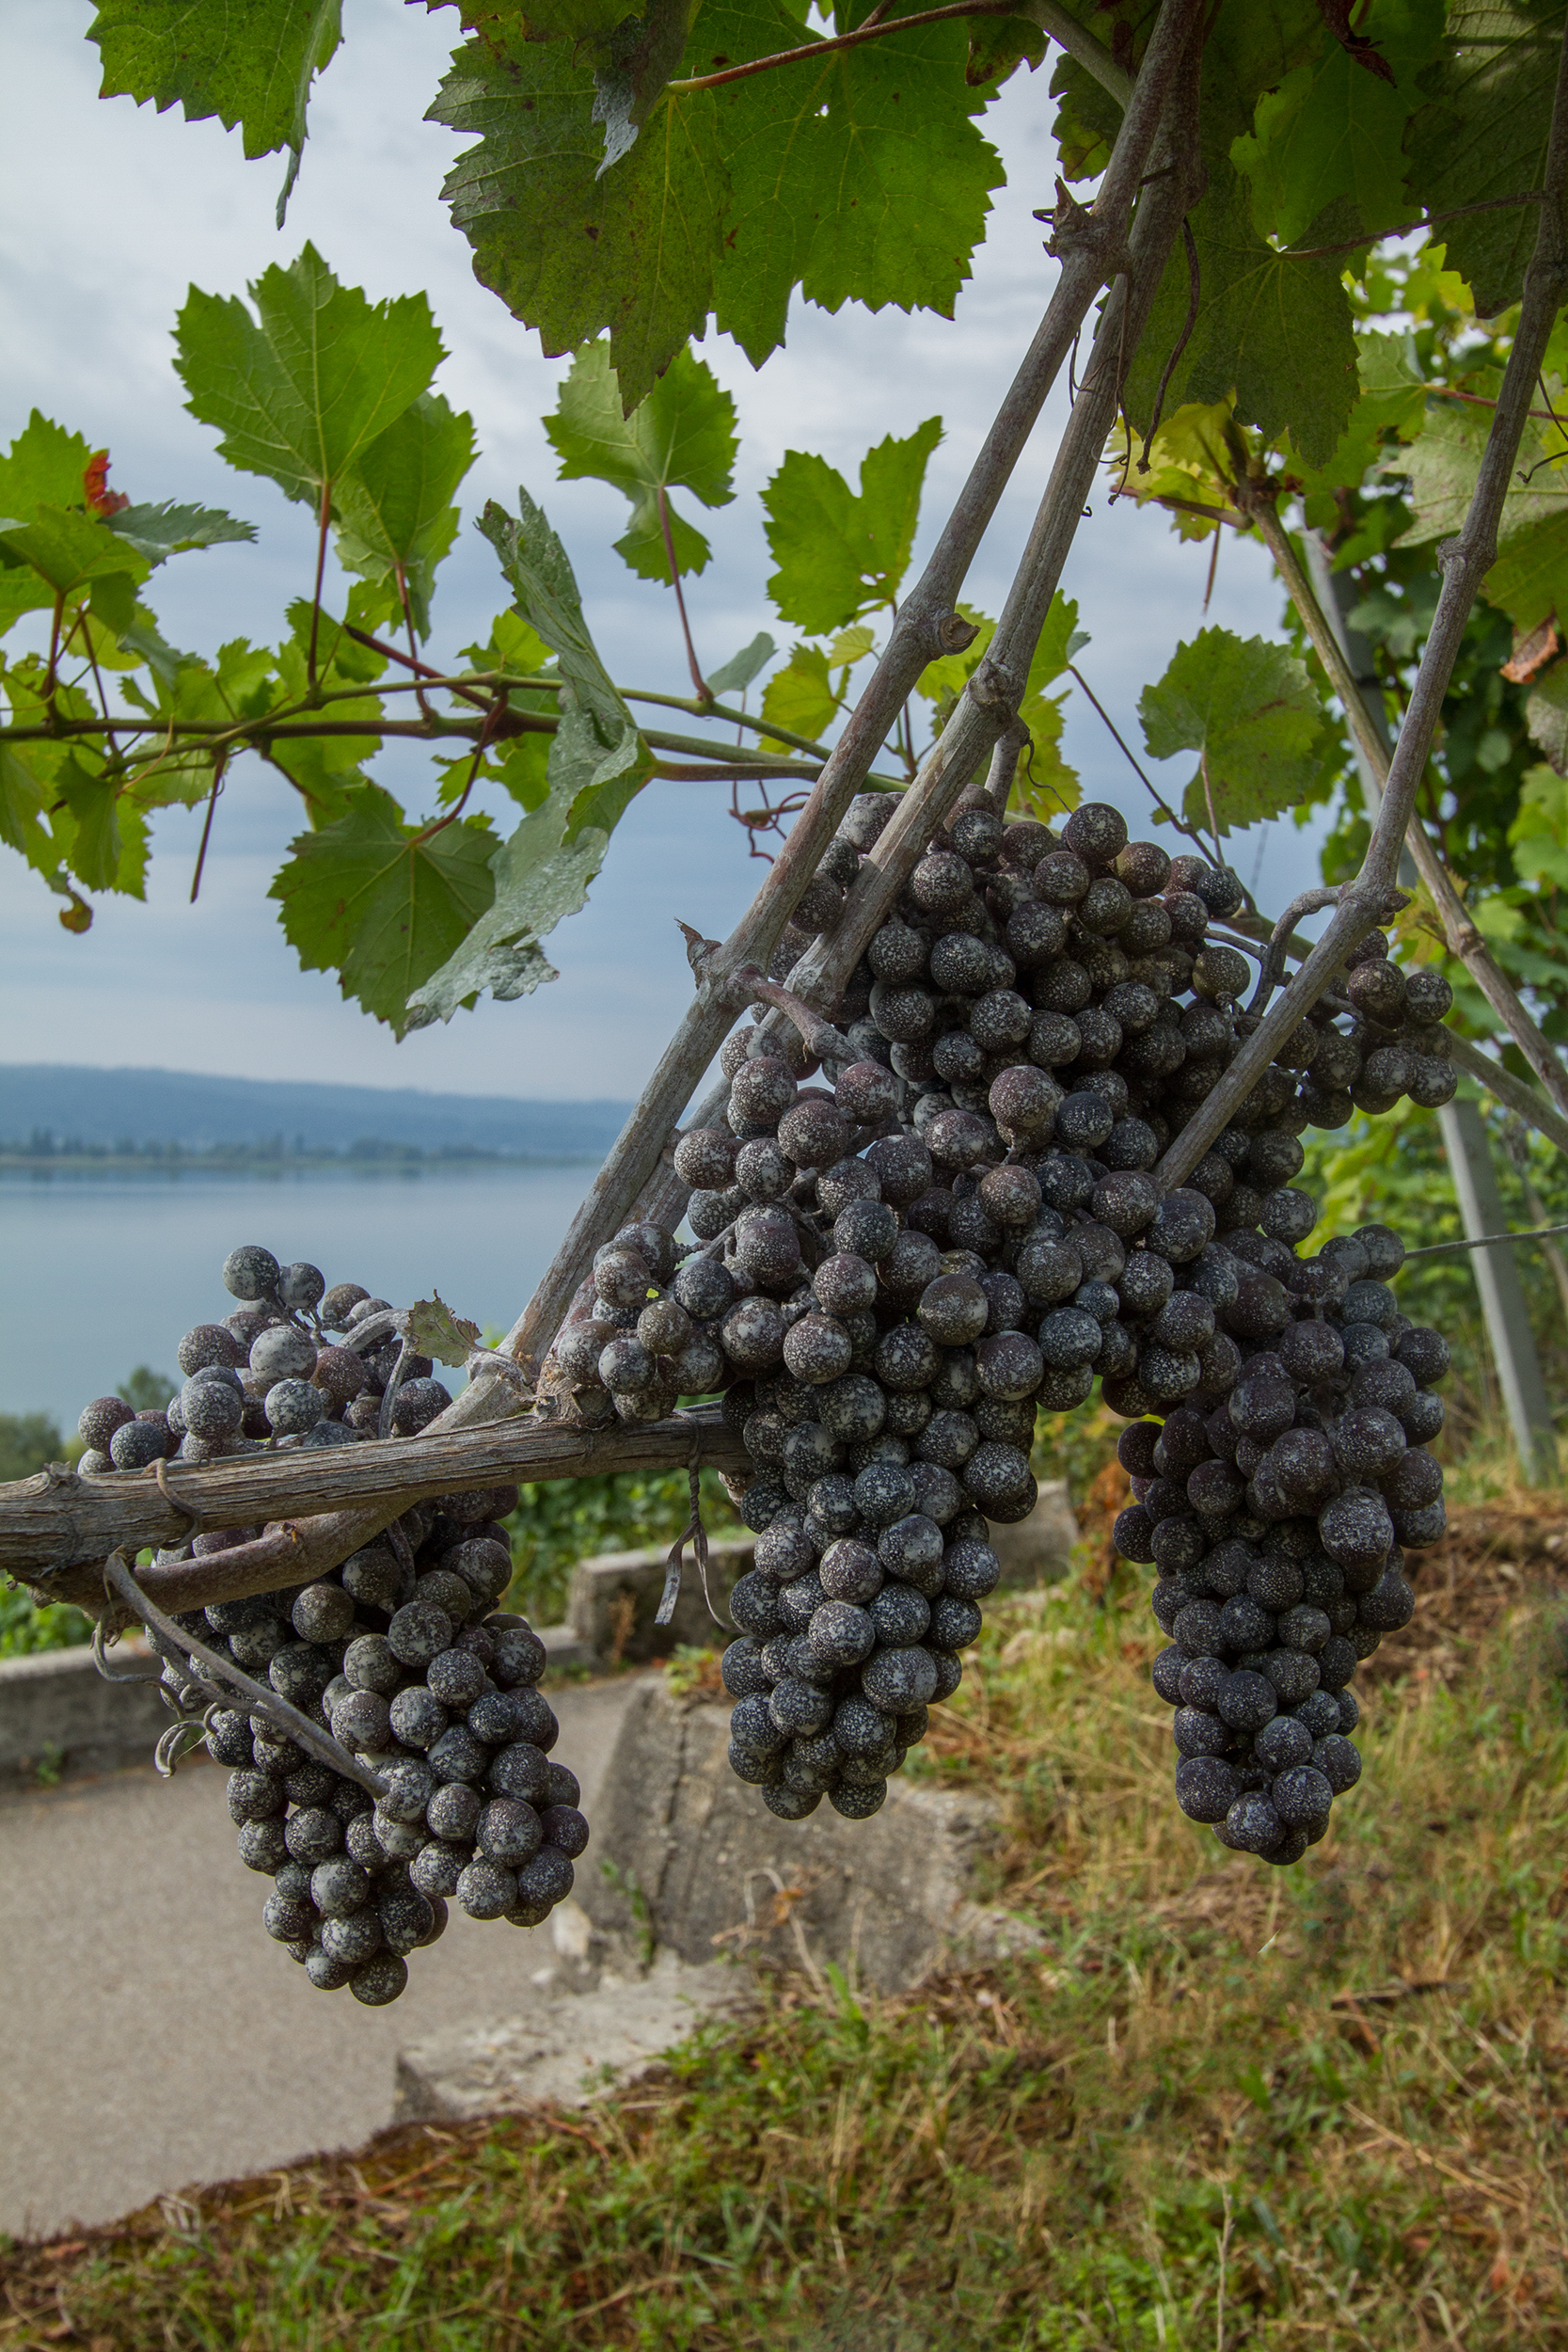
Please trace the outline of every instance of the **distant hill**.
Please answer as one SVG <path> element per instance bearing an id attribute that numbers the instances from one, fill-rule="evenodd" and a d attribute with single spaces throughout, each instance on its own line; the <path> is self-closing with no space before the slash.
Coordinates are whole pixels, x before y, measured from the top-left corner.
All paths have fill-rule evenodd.
<path id="1" fill-rule="evenodd" d="M 0 1148 L 16 1150 L 47 1134 L 58 1147 L 78 1144 L 96 1149 L 177 1144 L 184 1151 L 282 1146 L 283 1152 L 352 1152 L 356 1146 L 411 1147 L 425 1152 L 457 1150 L 538 1159 L 597 1158 L 610 1150 L 631 1105 L 609 1101 L 560 1103 L 430 1093 L 418 1090 L 249 1080 L 151 1069 L 107 1069 L 56 1065 L 0 1065 Z"/>

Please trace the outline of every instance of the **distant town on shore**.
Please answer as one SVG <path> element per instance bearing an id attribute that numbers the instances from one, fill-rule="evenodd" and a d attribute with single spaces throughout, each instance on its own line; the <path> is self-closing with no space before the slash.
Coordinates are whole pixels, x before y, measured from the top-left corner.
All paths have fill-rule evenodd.
<path id="1" fill-rule="evenodd" d="M 0 1066 L 0 1166 L 36 1169 L 84 1165 L 211 1168 L 348 1164 L 364 1168 L 499 1162 L 532 1164 L 597 1160 L 610 1148 L 631 1106 L 616 1101 L 548 1102 L 309 1083 L 251 1080 L 196 1073 L 45 1064 Z"/>

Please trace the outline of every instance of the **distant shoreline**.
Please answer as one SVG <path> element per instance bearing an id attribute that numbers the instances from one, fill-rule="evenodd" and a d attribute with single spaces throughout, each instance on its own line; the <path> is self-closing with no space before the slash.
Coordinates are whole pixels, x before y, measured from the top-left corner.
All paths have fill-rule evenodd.
<path id="1" fill-rule="evenodd" d="M 469 1149 L 424 1152 L 418 1147 L 389 1146 L 374 1152 L 329 1152 L 278 1154 L 243 1150 L 202 1152 L 115 1153 L 106 1150 L 44 1154 L 0 1146 L 0 1173 L 55 1174 L 85 1172 L 152 1174 L 167 1177 L 334 1171 L 364 1176 L 454 1173 L 472 1168 L 527 1169 L 595 1166 L 602 1155 L 586 1151 L 555 1154 L 510 1154 Z"/>

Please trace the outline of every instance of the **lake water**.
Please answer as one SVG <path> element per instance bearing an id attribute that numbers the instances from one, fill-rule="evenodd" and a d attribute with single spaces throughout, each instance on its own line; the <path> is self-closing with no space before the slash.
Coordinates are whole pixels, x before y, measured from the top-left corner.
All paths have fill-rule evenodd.
<path id="1" fill-rule="evenodd" d="M 178 1376 L 174 1351 L 182 1333 L 197 1322 L 218 1320 L 235 1305 L 222 1288 L 219 1269 L 238 1243 L 261 1242 L 283 1261 L 309 1260 L 332 1281 L 354 1280 L 403 1306 L 437 1290 L 457 1313 L 505 1329 L 524 1306 L 593 1178 L 594 1164 L 404 1171 L 315 1168 L 293 1171 L 0 1171 L 0 1412 L 50 1412 L 68 1435 L 86 1401 L 114 1390 L 138 1363 Z"/>

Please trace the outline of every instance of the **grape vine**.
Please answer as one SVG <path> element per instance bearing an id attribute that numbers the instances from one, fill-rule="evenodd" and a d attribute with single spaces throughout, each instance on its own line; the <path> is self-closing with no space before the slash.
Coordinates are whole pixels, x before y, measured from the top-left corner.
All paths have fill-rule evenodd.
<path id="1" fill-rule="evenodd" d="M 125 505 L 87 440 L 36 418 L 0 464 L 0 584 L 47 641 L 6 667 L 1 829 L 87 926 L 83 890 L 140 887 L 150 809 L 216 799 L 242 752 L 284 773 L 309 817 L 273 888 L 295 949 L 400 1031 L 551 977 L 541 943 L 583 899 L 636 793 L 694 776 L 801 788 L 760 893 L 728 941 L 686 931 L 695 998 L 531 1302 L 457 1399 L 410 1361 L 427 1327 L 356 1299 L 325 1345 L 316 1275 L 242 1250 L 226 1279 L 268 1311 L 186 1369 L 176 1425 L 88 1407 L 93 1461 L 0 1501 L 0 1557 L 45 1592 L 90 1588 L 105 1534 L 191 1513 L 204 1532 L 145 1575 L 241 1653 L 271 1667 L 331 1619 L 347 1691 L 309 1690 L 325 1728 L 401 1776 L 379 1852 L 410 1874 L 374 1934 L 355 1810 L 300 1830 L 268 1730 L 232 1731 L 239 1804 L 307 1969 L 381 1968 L 361 1997 L 386 1998 L 414 1923 L 478 1870 L 498 1916 L 517 1894 L 521 1804 L 449 1714 L 481 1669 L 473 1708 L 531 1686 L 513 1627 L 459 1635 L 467 1519 L 424 1523 L 445 1463 L 494 1443 L 520 1476 L 576 1469 L 640 1438 L 666 1461 L 724 1460 L 758 1549 L 735 1601 L 733 1762 L 777 1813 L 868 1815 L 960 1669 L 995 1574 L 986 1526 L 1029 1510 L 1034 1416 L 1101 1394 L 1128 1422 L 1122 1553 L 1156 1568 L 1157 1692 L 1175 1708 L 1177 1802 L 1241 1851 L 1295 1861 L 1356 1779 L 1354 1667 L 1412 1607 L 1405 1557 L 1440 1533 L 1443 1341 L 1399 1313 L 1400 1237 L 1374 1225 L 1304 1255 L 1318 1209 L 1297 1187 L 1303 1130 L 1450 1100 L 1458 1065 L 1561 1142 L 1561 955 L 1521 945 L 1520 880 L 1568 881 L 1560 515 L 1568 153 L 1561 8 L 1458 1 L 1422 12 L 1195 4 L 841 13 L 822 34 L 765 0 L 645 12 L 555 0 L 475 23 L 433 112 L 476 135 L 446 191 L 481 278 L 572 367 L 548 429 L 563 472 L 612 482 L 631 503 L 622 558 L 679 600 L 691 694 L 619 687 L 595 652 L 566 553 L 530 494 L 480 518 L 513 599 L 463 667 L 425 662 L 432 591 L 474 438 L 431 387 L 441 345 L 422 297 L 372 305 L 307 250 L 237 299 L 193 294 L 179 325 L 182 381 L 230 465 L 269 476 L 317 516 L 317 575 L 277 652 L 174 653 L 139 596 L 155 565 L 249 528 L 201 509 Z M 750 712 L 734 704 L 776 658 L 767 637 L 709 670 L 680 589 L 709 551 L 678 495 L 715 509 L 731 497 L 734 410 L 687 344 L 715 322 L 759 365 L 783 338 L 790 299 L 950 308 L 1001 169 L 975 121 L 1008 73 L 1041 57 L 1056 42 L 1055 291 L 921 578 L 905 589 L 935 419 L 868 452 L 856 492 L 817 456 L 791 452 L 764 494 L 776 611 L 807 633 Z M 1205 628 L 1141 697 L 1146 749 L 1197 760 L 1170 824 L 1199 854 L 1137 840 L 1059 761 L 1061 681 L 1087 688 L 1063 572 L 1101 465 L 1112 497 L 1161 502 L 1187 536 L 1257 532 L 1285 582 L 1300 651 Z M 95 20 L 107 87 L 242 124 L 249 151 L 302 151 L 308 88 L 337 45 L 337 20 L 267 0 L 297 72 L 287 108 L 227 41 L 219 8 L 115 0 Z M 1508 826 L 1513 867 L 1471 898 L 1434 762 L 1452 779 L 1455 681 L 1475 681 L 1488 614 L 1508 627 L 1537 766 Z M 1229 866 L 1227 839 L 1341 790 L 1352 741 L 1376 785 L 1346 871 L 1271 925 Z M 1013 586 L 996 621 L 959 603 L 965 575 L 1051 388 L 1068 370 L 1073 404 Z M 394 735 L 444 743 L 434 816 L 415 825 L 360 763 Z M 1354 675 L 1313 581 L 1353 572 L 1385 655 Z M 634 702 L 751 734 L 754 748 L 641 727 Z M 524 811 L 504 843 L 470 801 L 488 787 Z M 242 1490 L 277 1506 L 240 1526 L 218 1514 Z M 357 1595 L 355 1563 L 384 1557 L 403 1573 Z M 331 545 L 356 584 L 327 609 Z M 476 1836 L 478 1861 L 422 1858 Z M 1414 263 L 1380 244 L 1427 231 Z M 1315 944 L 1292 924 L 1330 905 Z"/>

